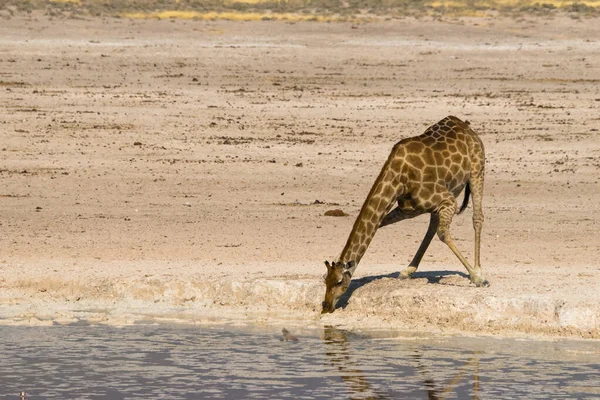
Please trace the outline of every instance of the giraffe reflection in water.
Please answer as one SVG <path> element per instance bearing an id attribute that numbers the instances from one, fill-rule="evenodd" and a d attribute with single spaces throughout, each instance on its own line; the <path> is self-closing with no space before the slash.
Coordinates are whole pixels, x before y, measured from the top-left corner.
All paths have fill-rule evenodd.
<path id="1" fill-rule="evenodd" d="M 463 365 L 447 384 L 440 388 L 435 382 L 430 371 L 422 362 L 422 353 L 416 349 L 413 358 L 415 361 L 417 370 L 424 378 L 424 383 L 428 396 L 428 400 L 443 400 L 449 397 L 455 398 L 457 396 L 448 396 L 455 392 L 454 391 L 460 382 L 469 377 L 468 373 L 471 368 L 473 369 L 473 377 L 472 381 L 473 385 L 473 400 L 479 400 L 479 359 L 478 355 L 474 355 L 465 365 Z"/>
<path id="2" fill-rule="evenodd" d="M 327 325 L 324 329 L 324 342 L 326 346 L 326 355 L 330 365 L 334 367 L 339 371 L 341 380 L 348 386 L 348 399 L 388 399 L 397 398 L 402 393 L 387 393 L 371 384 L 367 375 L 360 367 L 360 363 L 353 355 L 347 332 Z M 411 357 L 414 362 L 414 369 L 422 376 L 424 389 L 429 400 L 443 400 L 447 398 L 456 398 L 455 390 L 462 381 L 472 382 L 472 399 L 478 400 L 480 391 L 479 380 L 479 355 L 475 353 L 454 375 L 447 384 L 437 384 L 433 378 L 434 374 L 430 368 L 423 363 L 423 350 L 415 349 Z"/>
<path id="3" fill-rule="evenodd" d="M 357 361 L 352 356 L 351 351 L 346 332 L 327 325 L 324 330 L 324 341 L 326 345 L 326 355 L 331 365 L 339 370 L 342 381 L 348 385 L 351 399 L 386 399 L 391 397 L 380 394 L 375 392 L 362 370 L 359 369 Z"/>

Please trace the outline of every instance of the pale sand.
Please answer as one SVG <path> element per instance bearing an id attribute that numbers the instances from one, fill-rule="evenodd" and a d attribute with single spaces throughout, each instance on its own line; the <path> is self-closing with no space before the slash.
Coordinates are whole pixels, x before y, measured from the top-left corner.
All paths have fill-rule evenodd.
<path id="1" fill-rule="evenodd" d="M 79 320 L 120 324 L 144 319 L 260 323 L 315 326 L 332 324 L 347 328 L 511 336 L 600 338 L 600 216 L 600 20 L 524 16 L 518 20 L 483 18 L 439 21 L 406 19 L 351 26 L 345 23 L 226 22 L 105 19 L 49 19 L 36 13 L 0 21 L 0 317 L 5 324 L 67 323 Z M 448 114 L 469 120 L 484 142 L 488 156 L 481 260 L 491 287 L 478 289 L 468 283 L 464 268 L 445 245 L 435 238 L 414 280 L 404 282 L 391 277 L 409 263 L 427 228 L 427 216 L 404 222 L 380 230 L 355 274 L 362 285 L 353 292 L 347 307 L 322 317 L 324 259 L 333 260 L 341 251 L 358 211 L 394 142 L 416 134 Z M 451 225 L 456 244 L 470 260 L 473 253 L 471 207 Z M 323 212 L 338 207 L 350 217 L 325 217 Z"/>

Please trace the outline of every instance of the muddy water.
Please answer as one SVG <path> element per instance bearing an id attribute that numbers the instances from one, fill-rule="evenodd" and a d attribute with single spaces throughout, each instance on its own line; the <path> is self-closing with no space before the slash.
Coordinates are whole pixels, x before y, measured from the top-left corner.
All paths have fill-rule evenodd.
<path id="1" fill-rule="evenodd" d="M 279 327 L 262 329 L 221 327 L 157 325 L 135 325 L 121 328 L 101 326 L 0 327 L 0 398 L 19 398 L 19 393 L 26 390 L 28 399 L 43 398 L 161 398 L 236 398 L 327 398 L 423 398 L 427 399 L 470 398 L 525 398 L 529 399 L 566 398 L 600 398 L 600 342 L 544 342 L 490 339 L 444 338 L 385 338 L 353 334 L 332 328 L 311 331 L 291 328 L 287 336 L 282 335 Z"/>

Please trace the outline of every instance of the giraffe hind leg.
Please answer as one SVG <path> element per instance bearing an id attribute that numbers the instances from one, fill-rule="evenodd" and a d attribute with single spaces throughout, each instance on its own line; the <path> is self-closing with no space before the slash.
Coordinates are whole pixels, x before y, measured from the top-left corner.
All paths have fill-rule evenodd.
<path id="1" fill-rule="evenodd" d="M 482 208 L 483 188 L 484 180 L 483 171 L 473 171 L 471 175 L 472 187 L 473 209 L 473 224 L 475 235 L 475 253 L 474 268 L 481 270 L 480 261 L 480 248 L 481 232 L 484 219 Z"/>
<path id="2" fill-rule="evenodd" d="M 452 200 L 449 199 L 441 204 L 438 212 L 440 220 L 437 232 L 439 239 L 448 246 L 466 268 L 470 276 L 470 280 L 477 286 L 489 286 L 489 282 L 483 278 L 480 267 L 473 268 L 456 247 L 450 235 L 449 228 L 454 214 L 456 210 L 456 201 L 449 193 L 447 197 L 452 197 Z"/>

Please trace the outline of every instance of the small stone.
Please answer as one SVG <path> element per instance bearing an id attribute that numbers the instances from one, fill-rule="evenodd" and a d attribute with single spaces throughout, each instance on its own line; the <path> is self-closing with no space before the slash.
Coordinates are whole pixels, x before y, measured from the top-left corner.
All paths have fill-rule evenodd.
<path id="1" fill-rule="evenodd" d="M 350 214 L 345 213 L 343 210 L 339 209 L 332 209 L 334 210 L 329 210 L 324 213 L 325 216 L 342 217 L 348 216 Z"/>

